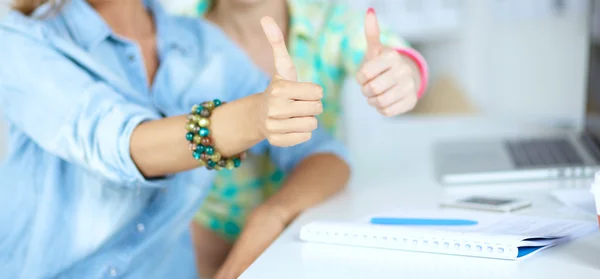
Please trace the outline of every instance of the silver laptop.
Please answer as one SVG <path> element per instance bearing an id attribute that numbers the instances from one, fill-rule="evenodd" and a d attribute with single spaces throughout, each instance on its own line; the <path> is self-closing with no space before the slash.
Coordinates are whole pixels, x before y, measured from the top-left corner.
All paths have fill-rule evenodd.
<path id="1" fill-rule="evenodd" d="M 501 139 L 487 141 L 474 141 L 444 142 L 437 145 L 434 150 L 436 169 L 439 181 L 446 185 L 461 184 L 499 182 L 551 179 L 592 177 L 594 173 L 600 169 L 600 67 L 600 26 L 599 5 L 595 5 L 592 20 L 592 35 L 589 59 L 589 64 L 586 122 L 584 132 L 574 133 L 557 136 L 541 136 L 537 138 Z"/>

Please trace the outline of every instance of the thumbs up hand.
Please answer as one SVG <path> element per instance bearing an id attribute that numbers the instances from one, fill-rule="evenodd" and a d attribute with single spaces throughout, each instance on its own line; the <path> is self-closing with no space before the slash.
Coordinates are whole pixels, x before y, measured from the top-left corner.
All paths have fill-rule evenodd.
<path id="1" fill-rule="evenodd" d="M 269 86 L 261 95 L 264 98 L 259 109 L 259 120 L 262 134 L 272 145 L 282 147 L 293 146 L 310 140 L 312 133 L 318 126 L 316 116 L 322 112 L 323 108 L 321 101 L 323 94 L 323 90 L 318 84 L 298 82 L 296 69 L 285 45 L 285 39 L 279 27 L 271 17 L 265 17 L 261 21 L 264 32 L 272 48 L 274 58 L 275 74 Z"/>
<path id="2" fill-rule="evenodd" d="M 382 114 L 386 116 L 394 116 L 411 110 L 416 104 L 418 99 L 417 95 L 421 81 L 419 70 L 412 60 L 400 54 L 394 49 L 384 46 L 380 40 L 380 33 L 377 16 L 372 8 L 368 10 L 365 20 L 365 34 L 367 42 L 367 50 L 363 64 L 356 77 L 369 104 L 374 107 Z"/>

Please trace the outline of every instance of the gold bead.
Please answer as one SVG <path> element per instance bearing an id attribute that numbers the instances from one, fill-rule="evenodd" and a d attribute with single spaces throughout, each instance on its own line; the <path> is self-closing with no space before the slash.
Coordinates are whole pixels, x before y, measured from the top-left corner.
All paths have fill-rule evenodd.
<path id="1" fill-rule="evenodd" d="M 200 167 L 204 167 L 208 164 L 206 162 L 201 160 L 197 160 L 198 163 Z"/>
<path id="2" fill-rule="evenodd" d="M 216 169 L 214 170 L 221 171 L 223 168 L 217 165 L 213 168 Z"/>
<path id="3" fill-rule="evenodd" d="M 194 126 L 195 128 L 196 124 L 192 122 L 188 122 L 185 127 L 187 131 L 192 132 L 194 131 Z"/>
<path id="4" fill-rule="evenodd" d="M 215 107 L 214 103 L 213 101 L 209 101 L 205 103 L 204 104 L 203 106 L 208 109 L 211 110 Z"/>
<path id="5" fill-rule="evenodd" d="M 193 143 L 198 144 L 200 144 L 202 140 L 202 137 L 198 135 L 194 135 L 193 139 Z"/>
<path id="6" fill-rule="evenodd" d="M 230 170 L 234 169 L 235 166 L 234 163 L 232 159 L 228 159 L 226 163 L 226 168 Z"/>
<path id="7" fill-rule="evenodd" d="M 200 117 L 198 121 L 197 122 L 200 127 L 208 127 L 210 124 L 210 122 L 208 118 Z"/>
<path id="8" fill-rule="evenodd" d="M 211 156 L 211 160 L 214 162 L 218 162 L 221 158 L 221 157 L 220 153 L 216 152 Z"/>
<path id="9" fill-rule="evenodd" d="M 199 106 L 200 105 L 195 104 L 197 105 L 193 105 L 192 108 L 192 113 L 196 113 L 196 111 Z"/>
<path id="10" fill-rule="evenodd" d="M 202 117 L 198 115 L 194 115 L 192 116 L 192 120 L 194 123 L 198 123 L 201 118 Z"/>

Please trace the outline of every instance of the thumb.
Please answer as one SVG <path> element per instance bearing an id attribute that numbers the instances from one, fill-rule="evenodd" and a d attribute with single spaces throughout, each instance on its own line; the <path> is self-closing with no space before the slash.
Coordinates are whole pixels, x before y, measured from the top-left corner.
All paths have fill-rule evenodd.
<path id="1" fill-rule="evenodd" d="M 367 44 L 367 50 L 366 55 L 367 59 L 373 58 L 381 53 L 383 49 L 383 45 L 381 44 L 380 37 L 380 32 L 379 25 L 377 17 L 373 8 L 369 8 L 366 15 L 365 20 L 365 33 Z"/>
<path id="2" fill-rule="evenodd" d="M 285 39 L 279 27 L 275 21 L 270 17 L 264 17 L 261 21 L 262 28 L 271 46 L 273 51 L 274 61 L 275 70 L 277 74 L 287 80 L 293 81 L 297 81 L 297 76 L 296 69 L 286 47 L 285 43 Z"/>

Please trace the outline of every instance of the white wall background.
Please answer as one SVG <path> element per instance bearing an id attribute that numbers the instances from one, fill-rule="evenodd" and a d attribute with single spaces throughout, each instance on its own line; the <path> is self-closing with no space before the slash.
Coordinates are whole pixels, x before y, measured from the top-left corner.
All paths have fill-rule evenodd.
<path id="1" fill-rule="evenodd" d="M 566 6 L 562 16 L 542 4 L 551 4 L 559 1 L 543 0 L 485 0 L 462 0 L 463 24 L 455 39 L 423 45 L 423 52 L 427 57 L 435 74 L 445 73 L 453 75 L 484 113 L 502 117 L 509 117 L 519 120 L 525 119 L 544 122 L 563 123 L 578 125 L 582 121 L 587 65 L 588 30 L 586 8 L 587 0 L 565 0 Z M 509 10 L 500 3 L 522 2 L 518 10 Z"/>

